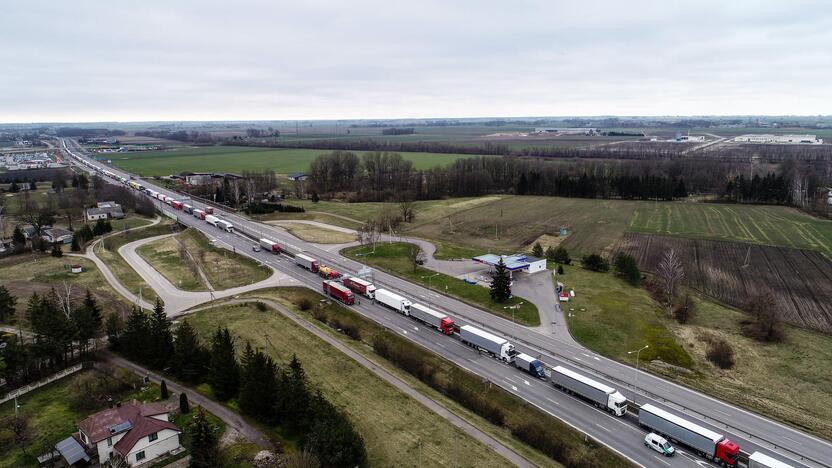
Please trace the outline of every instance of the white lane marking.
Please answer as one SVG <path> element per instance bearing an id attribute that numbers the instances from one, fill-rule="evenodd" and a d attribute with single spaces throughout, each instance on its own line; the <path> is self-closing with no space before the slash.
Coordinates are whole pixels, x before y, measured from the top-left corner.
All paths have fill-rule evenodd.
<path id="1" fill-rule="evenodd" d="M 545 397 L 546 400 L 558 406 L 560 406 L 560 403 L 547 397 Z"/>
<path id="2" fill-rule="evenodd" d="M 522 381 L 526 384 L 524 385 L 530 386 L 530 384 L 528 380 L 524 380 Z"/>
<path id="3" fill-rule="evenodd" d="M 804 445 L 802 443 L 798 441 L 787 436 L 783 435 L 782 437 L 785 439 L 786 439 L 800 445 Z"/>
<path id="4" fill-rule="evenodd" d="M 437 342 L 435 344 L 444 349 L 448 349 L 441 343 Z"/>
<path id="5" fill-rule="evenodd" d="M 668 466 L 671 466 L 670 463 L 660 458 L 659 456 L 655 455 L 654 456 L 655 458 L 662 463 Z"/>
<path id="6" fill-rule="evenodd" d="M 511 387 L 513 391 L 517 391 L 518 390 L 516 386 L 512 385 L 512 387 Z"/>
<path id="7" fill-rule="evenodd" d="M 612 432 L 609 429 L 602 425 L 597 423 L 595 423 L 595 425 L 607 432 Z"/>

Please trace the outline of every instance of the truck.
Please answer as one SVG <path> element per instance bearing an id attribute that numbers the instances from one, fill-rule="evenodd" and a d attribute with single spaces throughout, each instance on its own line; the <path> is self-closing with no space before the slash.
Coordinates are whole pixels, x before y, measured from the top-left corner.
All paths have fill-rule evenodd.
<path id="1" fill-rule="evenodd" d="M 343 284 L 349 288 L 353 291 L 357 293 L 365 296 L 373 300 L 376 287 L 369 282 L 359 278 L 355 277 L 348 277 L 343 280 Z"/>
<path id="2" fill-rule="evenodd" d="M 375 294 L 375 300 L 381 304 L 405 315 L 406 316 L 410 315 L 411 301 L 399 295 L 384 289 L 376 289 Z"/>
<path id="3" fill-rule="evenodd" d="M 221 229 L 225 230 L 227 232 L 232 233 L 234 232 L 234 228 L 233 224 L 227 221 L 223 220 L 218 220 L 216 226 Z"/>
<path id="4" fill-rule="evenodd" d="M 188 214 L 193 214 L 193 208 L 191 205 L 185 204 L 183 206 L 183 211 Z"/>
<path id="5" fill-rule="evenodd" d="M 275 254 L 279 254 L 281 250 L 278 243 L 262 237 L 259 241 L 260 246 L 267 251 Z"/>
<path id="6" fill-rule="evenodd" d="M 342 275 L 331 267 L 324 265 L 319 265 L 318 273 L 321 277 L 329 279 L 337 279 Z"/>
<path id="7" fill-rule="evenodd" d="M 748 468 L 794 468 L 792 465 L 782 462 L 763 453 L 756 451 L 750 455 L 748 461 Z"/>
<path id="8" fill-rule="evenodd" d="M 553 386 L 562 390 L 570 392 L 586 399 L 592 402 L 598 407 L 620 417 L 625 415 L 628 409 L 627 400 L 622 394 L 613 388 L 562 366 L 557 366 L 551 370 L 550 379 Z"/>
<path id="9" fill-rule="evenodd" d="M 193 216 L 202 220 L 205 220 L 206 216 L 206 212 L 200 209 L 194 209 L 193 212 Z"/>
<path id="10" fill-rule="evenodd" d="M 355 297 L 352 291 L 348 288 L 340 283 L 330 280 L 324 280 L 322 285 L 325 293 L 330 296 L 336 298 L 345 304 L 352 305 L 355 303 Z"/>
<path id="11" fill-rule="evenodd" d="M 434 328 L 447 335 L 453 335 L 455 332 L 455 325 L 453 319 L 447 315 L 420 304 L 415 303 L 410 306 L 410 316 L 421 322 L 426 324 Z"/>
<path id="12" fill-rule="evenodd" d="M 205 209 L 204 211 L 208 214 L 213 214 L 214 212 L 214 208 L 206 205 Z"/>
<path id="13" fill-rule="evenodd" d="M 644 404 L 639 409 L 639 425 L 647 428 L 668 438 L 673 442 L 683 444 L 693 449 L 701 456 L 720 464 L 724 464 L 732 467 L 736 465 L 740 450 L 739 445 L 716 432 L 703 427 L 650 404 Z"/>
<path id="14" fill-rule="evenodd" d="M 215 216 L 211 215 L 206 215 L 204 219 L 207 223 L 212 225 L 216 227 L 218 227 L 217 222 L 218 224 L 219 219 Z"/>
<path id="15" fill-rule="evenodd" d="M 171 205 L 174 209 L 179 210 L 181 210 L 183 207 L 184 206 L 182 202 L 181 201 L 173 200 L 171 201 Z"/>
<path id="16" fill-rule="evenodd" d="M 518 353 L 515 357 L 514 363 L 517 368 L 532 375 L 537 378 L 543 379 L 546 377 L 544 367 L 538 359 L 523 353 Z"/>
<path id="17" fill-rule="evenodd" d="M 463 343 L 481 351 L 485 351 L 492 356 L 501 360 L 506 363 L 514 361 L 516 353 L 515 346 L 506 339 L 469 325 L 465 325 L 459 328 L 459 336 Z"/>
<path id="18" fill-rule="evenodd" d="M 300 253 L 295 255 L 295 264 L 313 272 L 318 272 L 318 265 L 319 265 L 317 260 L 305 254 Z"/>

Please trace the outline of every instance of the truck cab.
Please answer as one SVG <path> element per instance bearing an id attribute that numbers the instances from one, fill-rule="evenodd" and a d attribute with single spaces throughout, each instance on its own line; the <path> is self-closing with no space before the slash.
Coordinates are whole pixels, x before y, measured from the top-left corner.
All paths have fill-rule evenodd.
<path id="1" fill-rule="evenodd" d="M 530 372 L 534 375 L 541 379 L 545 379 L 546 375 L 545 374 L 545 370 L 541 362 L 536 360 L 530 364 Z"/>
<path id="2" fill-rule="evenodd" d="M 628 407 L 628 403 L 627 398 L 623 396 L 620 392 L 616 391 L 608 396 L 608 408 L 617 416 L 623 416 L 627 413 Z"/>
<path id="3" fill-rule="evenodd" d="M 446 317 L 441 320 L 440 325 L 440 329 L 443 334 L 448 335 L 454 335 L 456 332 L 456 326 L 453 320 L 449 317 Z"/>
<path id="4" fill-rule="evenodd" d="M 724 438 L 716 444 L 716 450 L 714 456 L 715 461 L 719 460 L 728 466 L 736 466 L 739 455 L 740 448 L 738 444 L 726 438 Z"/>

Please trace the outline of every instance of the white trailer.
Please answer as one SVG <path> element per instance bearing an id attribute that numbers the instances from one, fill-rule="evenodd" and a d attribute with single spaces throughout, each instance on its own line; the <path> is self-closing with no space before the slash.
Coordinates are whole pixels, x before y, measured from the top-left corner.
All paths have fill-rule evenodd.
<path id="1" fill-rule="evenodd" d="M 459 334 L 462 341 L 472 347 L 487 352 L 493 356 L 507 362 L 514 362 L 516 352 L 514 346 L 506 339 L 469 325 L 465 325 L 460 328 Z"/>
<path id="2" fill-rule="evenodd" d="M 618 416 L 624 416 L 627 412 L 627 399 L 619 392 L 613 388 L 592 379 L 581 374 L 560 366 L 557 366 L 551 370 L 550 379 L 554 386 L 563 390 L 571 392 L 591 401 L 597 406 L 606 410 Z"/>
<path id="3" fill-rule="evenodd" d="M 226 231 L 227 232 L 232 233 L 234 229 L 234 228 L 233 224 L 227 221 L 223 220 L 218 220 L 216 226 Z"/>
<path id="4" fill-rule="evenodd" d="M 375 300 L 383 305 L 403 314 L 407 317 L 410 313 L 411 301 L 399 295 L 384 289 L 377 289 L 375 292 Z"/>
<path id="5" fill-rule="evenodd" d="M 794 468 L 793 466 L 771 457 L 761 452 L 754 452 L 749 457 L 748 468 Z"/>
<path id="6" fill-rule="evenodd" d="M 211 215 L 207 215 L 205 218 L 205 220 L 207 223 L 212 225 L 216 227 L 219 220 L 220 219 L 215 216 Z"/>
<path id="7" fill-rule="evenodd" d="M 318 272 L 318 261 L 311 257 L 301 253 L 299 253 L 294 256 L 296 264 L 313 272 Z"/>

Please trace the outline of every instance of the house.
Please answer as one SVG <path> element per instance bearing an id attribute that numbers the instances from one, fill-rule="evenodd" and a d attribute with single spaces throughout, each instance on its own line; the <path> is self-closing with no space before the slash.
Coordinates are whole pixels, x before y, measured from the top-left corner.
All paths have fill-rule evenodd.
<path id="1" fill-rule="evenodd" d="M 184 173 L 185 181 L 187 185 L 196 186 L 203 185 L 207 185 L 211 183 L 212 177 L 212 173 Z"/>
<path id="2" fill-rule="evenodd" d="M 68 244 L 72 242 L 73 236 L 73 232 L 64 229 L 58 228 L 50 228 L 42 230 L 42 238 L 50 243 L 59 243 Z"/>
<path id="3" fill-rule="evenodd" d="M 30 225 L 26 225 L 21 227 L 21 230 L 27 240 L 31 239 L 37 235 L 37 231 L 35 227 Z"/>
<path id="4" fill-rule="evenodd" d="M 308 176 L 305 173 L 301 172 L 296 172 L 292 173 L 288 173 L 288 179 L 291 181 L 301 181 L 306 180 Z"/>
<path id="5" fill-rule="evenodd" d="M 78 438 L 86 449 L 98 457 L 99 463 L 106 461 L 116 454 L 121 455 L 130 466 L 136 466 L 150 462 L 170 453 L 181 450 L 180 436 L 181 432 L 176 425 L 168 420 L 169 410 L 159 403 L 141 404 L 134 400 L 128 403 L 93 414 L 78 424 Z"/>
<path id="6" fill-rule="evenodd" d="M 85 215 L 87 220 L 92 221 L 103 219 L 123 219 L 125 216 L 121 206 L 113 201 L 97 202 L 97 207 L 88 209 L 86 210 Z"/>

